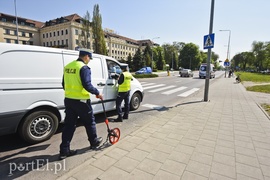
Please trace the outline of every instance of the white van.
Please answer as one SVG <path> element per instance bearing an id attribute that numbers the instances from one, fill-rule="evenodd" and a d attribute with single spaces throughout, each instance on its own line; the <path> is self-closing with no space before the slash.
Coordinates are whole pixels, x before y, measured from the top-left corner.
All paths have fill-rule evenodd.
<path id="1" fill-rule="evenodd" d="M 203 63 L 200 65 L 199 72 L 199 78 L 206 78 L 206 75 L 207 63 Z M 213 78 L 215 78 L 215 72 L 214 65 L 212 64 L 210 64 L 210 72 L 209 70 L 210 75 L 210 79 Z"/>
<path id="2" fill-rule="evenodd" d="M 25 141 L 32 143 L 40 142 L 48 139 L 54 134 L 58 127 L 59 122 L 63 122 L 65 116 L 64 109 L 64 92 L 62 88 L 63 67 L 70 62 L 78 58 L 78 51 L 60 49 L 43 47 L 36 46 L 0 43 L 0 133 L 2 135 L 18 132 Z M 117 94 L 118 85 L 116 80 L 112 76 L 113 73 L 120 73 L 120 66 L 128 64 L 122 64 L 113 58 L 97 54 L 93 54 L 93 58 L 88 65 L 91 67 L 92 79 L 92 84 L 103 94 L 106 110 L 114 110 L 116 107 L 115 102 Z M 137 79 L 133 78 L 131 84 L 130 109 L 134 110 L 138 109 L 143 98 L 143 88 Z M 94 95 L 90 95 L 93 107 L 94 115 L 103 111 L 101 103 Z"/>

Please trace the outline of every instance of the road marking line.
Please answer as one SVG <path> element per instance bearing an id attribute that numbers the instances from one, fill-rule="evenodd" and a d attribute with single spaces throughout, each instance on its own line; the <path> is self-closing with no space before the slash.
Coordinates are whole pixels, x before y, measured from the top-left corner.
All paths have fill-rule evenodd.
<path id="1" fill-rule="evenodd" d="M 143 88 L 145 86 L 153 85 L 157 83 L 148 83 L 146 84 L 142 84 Z"/>
<path id="2" fill-rule="evenodd" d="M 150 104 L 145 104 L 141 106 L 147 107 L 151 109 L 154 109 L 159 110 L 165 107 L 163 106 L 156 105 Z"/>
<path id="3" fill-rule="evenodd" d="M 185 89 L 188 87 L 183 87 L 185 86 L 181 87 L 168 91 L 161 93 L 167 95 L 168 95 Z"/>
<path id="4" fill-rule="evenodd" d="M 158 84 L 160 85 L 148 86 L 142 89 L 144 89 L 144 90 L 158 87 L 163 86 L 165 86 L 165 84 Z"/>
<path id="5" fill-rule="evenodd" d="M 149 91 L 147 92 L 156 92 L 160 91 L 171 88 L 176 87 L 172 85 L 173 86 L 169 86 L 157 89 Z"/>
<path id="6" fill-rule="evenodd" d="M 182 97 L 186 97 L 190 95 L 199 90 L 199 88 L 194 88 L 190 90 L 178 95 L 178 96 Z"/>

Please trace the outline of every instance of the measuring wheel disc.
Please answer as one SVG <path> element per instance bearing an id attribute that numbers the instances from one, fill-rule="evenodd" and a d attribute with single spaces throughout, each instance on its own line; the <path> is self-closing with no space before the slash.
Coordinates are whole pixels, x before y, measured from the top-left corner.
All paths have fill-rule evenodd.
<path id="1" fill-rule="evenodd" d="M 109 142 L 112 144 L 114 144 L 118 142 L 120 138 L 120 129 L 118 128 L 114 128 L 113 130 L 112 128 L 109 134 Z"/>

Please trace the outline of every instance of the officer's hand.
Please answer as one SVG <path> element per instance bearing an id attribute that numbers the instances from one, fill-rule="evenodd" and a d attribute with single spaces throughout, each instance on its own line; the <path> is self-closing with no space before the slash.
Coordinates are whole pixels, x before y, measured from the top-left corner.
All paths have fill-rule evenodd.
<path id="1" fill-rule="evenodd" d="M 103 95 L 101 94 L 97 95 L 96 94 L 96 98 L 98 98 L 102 100 L 103 100 Z"/>

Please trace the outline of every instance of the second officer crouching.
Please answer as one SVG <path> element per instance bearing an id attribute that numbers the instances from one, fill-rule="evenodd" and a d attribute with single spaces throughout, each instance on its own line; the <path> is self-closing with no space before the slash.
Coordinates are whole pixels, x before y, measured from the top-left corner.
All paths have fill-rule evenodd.
<path id="1" fill-rule="evenodd" d="M 129 113 L 130 104 L 129 103 L 130 91 L 132 76 L 130 72 L 128 72 L 128 67 L 126 66 L 122 66 L 121 68 L 123 72 L 121 74 L 118 80 L 119 87 L 118 88 L 118 94 L 116 100 L 116 108 L 118 116 L 116 120 L 114 121 L 118 122 L 122 122 L 124 118 L 125 119 L 128 119 Z M 121 106 L 123 99 L 124 101 L 124 115 L 122 114 L 122 110 Z"/>

